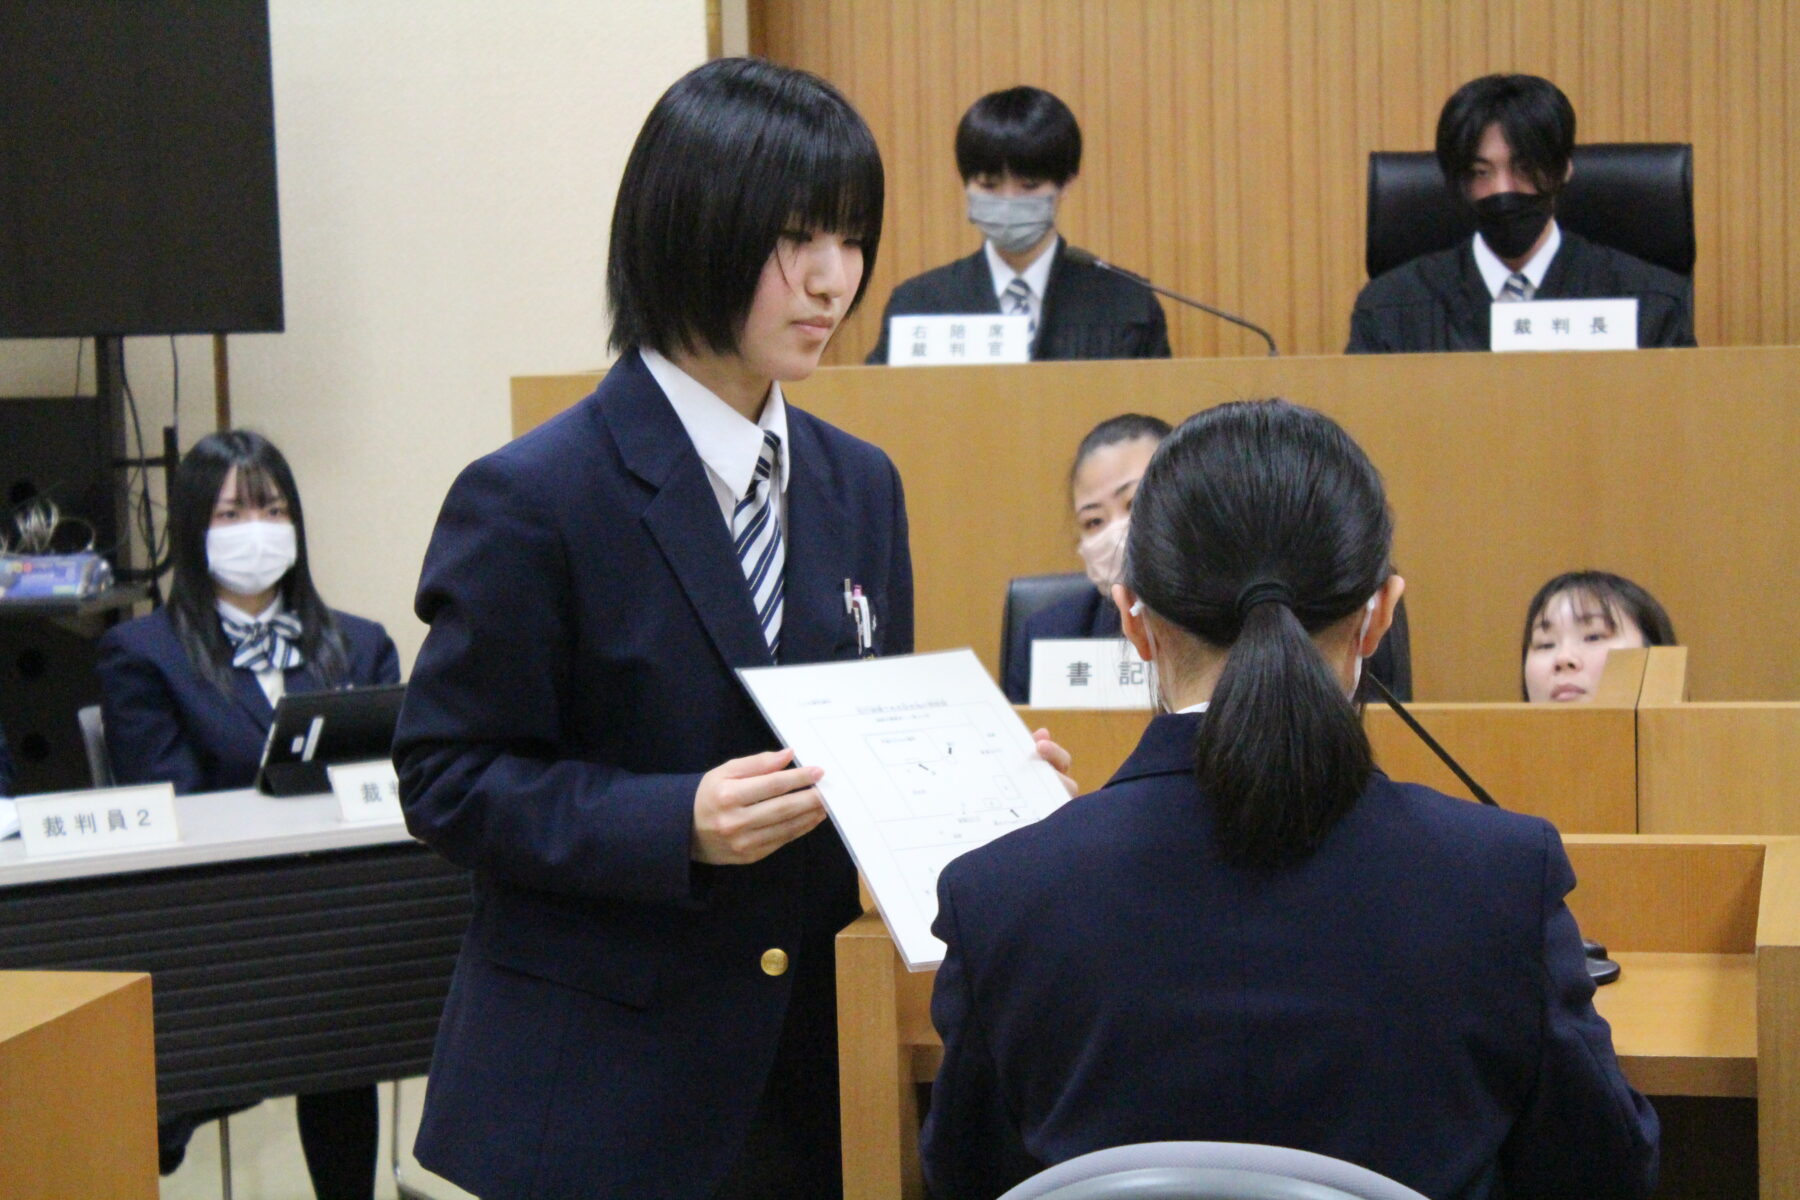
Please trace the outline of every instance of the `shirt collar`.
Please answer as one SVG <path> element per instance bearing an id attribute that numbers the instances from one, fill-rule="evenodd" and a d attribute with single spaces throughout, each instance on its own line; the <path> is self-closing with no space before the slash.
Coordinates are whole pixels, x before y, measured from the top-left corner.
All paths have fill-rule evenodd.
<path id="1" fill-rule="evenodd" d="M 991 241 L 984 242 L 985 253 L 997 299 L 1002 296 L 1006 288 L 1015 277 L 1021 277 L 1031 289 L 1034 298 L 1041 299 L 1044 295 L 1051 266 L 1057 249 L 1061 242 L 1060 234 L 1053 234 L 1048 244 L 1035 260 L 1022 271 L 1016 271 L 1001 256 Z"/>
<path id="2" fill-rule="evenodd" d="M 247 622 L 266 623 L 282 612 L 285 606 L 278 591 L 270 604 L 262 613 L 253 616 L 221 599 L 214 600 L 217 610 L 222 617 L 241 624 Z"/>
<path id="3" fill-rule="evenodd" d="M 1512 272 L 1477 233 L 1473 239 L 1474 257 L 1490 296 L 1497 299 L 1506 281 Z M 1550 233 L 1543 245 L 1521 269 L 1534 290 L 1539 288 L 1562 241 L 1561 229 L 1553 217 L 1550 222 Z"/>
<path id="4" fill-rule="evenodd" d="M 764 430 L 775 433 L 781 444 L 779 487 L 784 494 L 789 483 L 792 455 L 783 394 L 779 382 L 773 381 L 759 420 L 752 423 L 705 386 L 653 349 L 640 347 L 640 357 L 674 409 L 702 462 L 727 486 L 733 497 L 740 499 L 749 491 L 762 450 Z"/>
<path id="5" fill-rule="evenodd" d="M 1206 712 L 1209 706 L 1210 701 L 1201 701 L 1196 704 L 1184 707 L 1175 711 L 1180 714 L 1202 713 Z"/>

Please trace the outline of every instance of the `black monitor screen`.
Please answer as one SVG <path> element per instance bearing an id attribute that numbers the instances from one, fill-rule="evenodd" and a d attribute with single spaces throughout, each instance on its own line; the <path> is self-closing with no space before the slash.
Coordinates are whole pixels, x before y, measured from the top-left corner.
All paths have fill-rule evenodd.
<path id="1" fill-rule="evenodd" d="M 266 0 L 0 0 L 0 337 L 278 331 L 283 325 L 268 11 Z"/>

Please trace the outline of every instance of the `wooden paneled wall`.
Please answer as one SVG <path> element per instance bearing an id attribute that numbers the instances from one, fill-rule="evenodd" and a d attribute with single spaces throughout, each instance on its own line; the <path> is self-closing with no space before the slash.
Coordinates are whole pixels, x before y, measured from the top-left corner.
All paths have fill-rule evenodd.
<path id="1" fill-rule="evenodd" d="M 1367 154 L 1374 149 L 1430 149 L 1441 103 L 1463 81 L 1491 71 L 1524 71 L 1555 79 L 1577 107 L 1580 141 L 1683 141 L 1695 144 L 1697 242 L 1696 329 L 1702 346 L 1800 343 L 1800 232 L 1792 231 L 1800 170 L 1800 0 L 749 0 L 753 50 L 821 74 L 841 87 L 869 120 L 888 164 L 889 201 L 880 260 L 863 310 L 841 333 L 827 361 L 858 362 L 874 342 L 880 311 L 895 282 L 975 249 L 951 152 L 957 119 L 982 93 L 1023 82 L 1045 87 L 1069 101 L 1085 130 L 1084 172 L 1065 202 L 1061 227 L 1073 241 L 1182 291 L 1247 314 L 1272 329 L 1285 354 L 1338 353 L 1363 272 Z M 1260 343 L 1214 319 L 1169 306 L 1176 355 L 1254 354 Z"/>

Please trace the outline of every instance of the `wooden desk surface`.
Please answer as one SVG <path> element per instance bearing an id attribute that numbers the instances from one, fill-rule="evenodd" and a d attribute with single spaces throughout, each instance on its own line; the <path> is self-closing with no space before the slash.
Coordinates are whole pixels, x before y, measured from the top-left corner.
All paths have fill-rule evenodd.
<path id="1" fill-rule="evenodd" d="M 1595 1008 L 1613 1025 L 1615 1049 L 1629 1082 L 1647 1095 L 1752 1096 L 1757 1095 L 1757 1039 L 1756 960 L 1753 954 L 1654 953 L 1622 951 L 1614 955 L 1622 968 L 1619 980 L 1596 991 Z"/>

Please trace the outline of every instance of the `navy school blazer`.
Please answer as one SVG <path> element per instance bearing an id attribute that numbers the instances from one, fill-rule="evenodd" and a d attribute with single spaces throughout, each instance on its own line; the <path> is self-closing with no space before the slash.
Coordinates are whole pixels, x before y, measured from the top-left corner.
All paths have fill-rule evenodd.
<path id="1" fill-rule="evenodd" d="M 409 828 L 474 876 L 475 911 L 439 1032 L 417 1156 L 432 1169 L 480 1195 L 709 1197 L 738 1156 L 799 979 L 819 979 L 817 1090 L 835 1147 L 836 1082 L 832 936 L 858 912 L 855 870 L 829 822 L 752 866 L 707 866 L 690 861 L 693 801 L 701 774 L 726 760 L 779 745 L 732 671 L 772 662 L 717 501 L 684 426 L 634 351 L 581 403 L 465 469 L 449 491 L 426 556 L 415 608 L 431 627 L 415 666 L 394 749 Z M 790 405 L 783 662 L 855 658 L 856 630 L 842 600 L 846 580 L 861 585 L 874 610 L 878 653 L 912 650 L 912 580 L 900 477 L 885 454 Z M 759 963 L 768 948 L 786 950 L 791 969 L 772 976 Z"/>
<path id="2" fill-rule="evenodd" d="M 109 629 L 98 644 L 98 665 L 107 749 L 118 785 L 170 781 L 179 795 L 248 787 L 253 784 L 274 710 L 252 671 L 232 668 L 228 694 L 200 675 L 183 649 L 167 607 Z M 380 624 L 349 614 L 333 612 L 345 644 L 348 670 L 345 684 L 359 686 L 398 683 L 399 659 L 394 643 Z M 295 694 L 324 688 L 309 664 L 285 672 L 285 690 Z"/>
<path id="3" fill-rule="evenodd" d="M 1577 926 L 1563 899 L 1576 881 L 1555 829 L 1538 818 L 1499 811 L 1377 775 L 1310 860 L 1273 872 L 1240 871 L 1220 861 L 1209 808 L 1191 773 L 1199 713 L 1156 716 L 1133 754 L 1105 788 L 949 864 L 940 875 L 936 934 L 948 944 L 931 1007 L 946 1046 L 921 1144 L 926 1176 L 936 1200 L 988 1200 L 1039 1168 L 1100 1148 L 1165 1139 L 1277 1144 L 1330 1155 L 1376 1170 L 1437 1200 L 1515 1197 L 1643 1198 L 1656 1184 L 1659 1124 L 1652 1108 L 1621 1076 L 1606 1022 L 1596 1014 Z"/>

